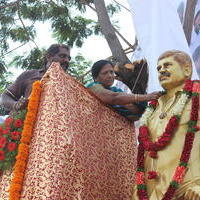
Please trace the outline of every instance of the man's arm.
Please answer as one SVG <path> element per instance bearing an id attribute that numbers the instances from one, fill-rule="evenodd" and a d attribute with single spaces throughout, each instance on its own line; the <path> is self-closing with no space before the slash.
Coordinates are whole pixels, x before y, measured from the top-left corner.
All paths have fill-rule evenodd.
<path id="1" fill-rule="evenodd" d="M 24 97 L 23 99 L 23 93 L 25 85 L 25 81 L 24 81 L 26 77 L 27 73 L 28 72 L 23 72 L 16 80 L 16 81 L 11 85 L 2 93 L 1 98 L 1 103 L 4 108 L 9 111 L 14 110 L 19 110 L 25 106 L 26 103 L 27 105 L 27 101 Z"/>

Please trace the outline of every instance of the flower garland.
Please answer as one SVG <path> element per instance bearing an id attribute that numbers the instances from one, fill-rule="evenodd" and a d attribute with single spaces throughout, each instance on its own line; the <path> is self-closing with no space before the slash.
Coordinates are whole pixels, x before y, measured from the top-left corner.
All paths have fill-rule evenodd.
<path id="1" fill-rule="evenodd" d="M 147 190 L 146 192 L 147 187 L 145 183 L 144 155 L 145 151 L 149 151 L 152 158 L 155 158 L 158 151 L 166 147 L 170 142 L 175 131 L 178 126 L 178 123 L 180 119 L 180 116 L 186 103 L 188 102 L 189 98 L 192 98 L 192 106 L 190 115 L 190 119 L 188 123 L 188 129 L 185 137 L 185 141 L 180 160 L 179 164 L 176 168 L 174 175 L 170 184 L 162 200 L 171 200 L 174 195 L 176 190 L 183 180 L 185 175 L 188 163 L 193 145 L 193 143 L 195 136 L 195 132 L 198 131 L 197 125 L 199 105 L 199 94 L 192 91 L 193 87 L 193 82 L 190 80 L 186 80 L 181 97 L 178 104 L 178 107 L 173 110 L 173 115 L 169 121 L 162 136 L 155 142 L 150 141 L 149 136 L 149 131 L 146 125 L 148 119 L 151 115 L 157 105 L 156 101 L 152 102 L 144 115 L 141 120 L 142 126 L 140 127 L 138 152 L 137 159 L 137 165 L 136 180 L 138 192 L 138 196 L 140 200 L 148 200 Z M 156 178 L 157 176 L 156 172 L 151 171 L 148 178 Z"/>
<path id="2" fill-rule="evenodd" d="M 33 88 L 30 97 L 28 105 L 28 109 L 24 123 L 24 126 L 20 142 L 18 149 L 18 154 L 17 154 L 15 166 L 14 165 L 13 177 L 11 181 L 9 193 L 9 200 L 20 200 L 20 196 L 23 184 L 23 180 L 25 172 L 27 162 L 29 153 L 29 147 L 31 140 L 32 135 L 34 126 L 36 120 L 39 103 L 40 99 L 40 95 L 42 90 L 40 81 L 37 81 L 33 83 Z"/>
<path id="3" fill-rule="evenodd" d="M 26 112 L 26 110 L 21 110 L 21 111 L 14 113 L 13 114 L 13 115 L 6 118 L 3 124 L 0 125 L 0 172 L 2 172 L 11 168 L 13 165 L 15 161 L 15 158 L 17 154 L 17 148 L 20 142 L 21 134 L 23 127 L 23 122 L 25 118 Z"/>

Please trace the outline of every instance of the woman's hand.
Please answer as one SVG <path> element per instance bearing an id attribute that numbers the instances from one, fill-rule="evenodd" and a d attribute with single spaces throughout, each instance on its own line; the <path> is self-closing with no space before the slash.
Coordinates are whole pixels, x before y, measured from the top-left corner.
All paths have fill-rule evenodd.
<path id="1" fill-rule="evenodd" d="M 147 97 L 147 101 L 159 99 L 158 98 L 163 95 L 162 94 L 161 92 L 152 92 L 154 93 L 150 93 L 146 95 Z"/>

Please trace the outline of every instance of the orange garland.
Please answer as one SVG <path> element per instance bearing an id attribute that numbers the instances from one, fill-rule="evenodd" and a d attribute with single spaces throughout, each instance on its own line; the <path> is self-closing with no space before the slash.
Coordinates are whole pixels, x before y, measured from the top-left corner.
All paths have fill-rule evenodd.
<path id="1" fill-rule="evenodd" d="M 28 109 L 25 120 L 24 121 L 24 126 L 20 142 L 18 149 L 18 154 L 16 157 L 16 161 L 13 172 L 13 177 L 10 185 L 9 196 L 9 200 L 20 200 L 21 191 L 22 191 L 24 175 L 25 175 L 26 166 L 29 154 L 29 147 L 31 140 L 32 135 L 34 126 L 36 120 L 38 108 L 40 100 L 40 95 L 42 90 L 40 81 L 35 81 L 33 84 L 33 88 L 30 97 L 28 105 Z"/>

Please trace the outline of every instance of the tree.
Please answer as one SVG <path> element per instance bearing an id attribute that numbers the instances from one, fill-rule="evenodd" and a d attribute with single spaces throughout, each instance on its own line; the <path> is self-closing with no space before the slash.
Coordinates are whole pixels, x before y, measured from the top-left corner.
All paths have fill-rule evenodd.
<path id="1" fill-rule="evenodd" d="M 0 96 L 1 94 L 10 83 L 10 80 L 9 82 L 8 78 L 10 75 L 11 74 L 7 72 L 5 66 L 4 62 L 2 61 L 0 61 Z M 7 113 L 4 108 L 0 105 L 0 115 L 3 115 L 7 114 Z"/>
<path id="2" fill-rule="evenodd" d="M 29 55 L 18 56 L 14 58 L 12 63 L 24 69 L 36 68 L 41 65 L 42 59 L 41 53 L 42 52 L 34 41 L 36 34 L 35 23 L 39 21 L 42 22 L 50 22 L 54 36 L 60 43 L 67 43 L 71 46 L 75 45 L 81 47 L 84 40 L 93 34 L 100 34 L 100 30 L 105 37 L 108 43 L 112 53 L 112 61 L 120 63 L 122 66 L 130 61 L 123 50 L 118 38 L 117 35 L 120 37 L 128 44 L 129 48 L 135 48 L 121 35 L 117 29 L 111 22 L 110 17 L 116 12 L 120 11 L 118 4 L 111 4 L 106 7 L 104 0 L 97 1 L 89 0 L 44 0 L 40 1 L 32 0 L 17 0 L 13 1 L 1 1 L 0 12 L 1 23 L 0 38 L 1 55 L 3 55 L 9 51 L 9 41 L 10 39 L 15 42 L 20 42 L 22 46 L 29 42 L 35 43 L 35 48 L 31 50 Z M 86 19 L 80 15 L 86 11 L 86 7 L 93 9 L 98 14 L 98 22 L 90 19 Z M 74 9 L 79 10 L 79 15 L 73 15 Z"/>
<path id="3" fill-rule="evenodd" d="M 85 84 L 93 80 L 92 79 L 92 78 L 90 74 L 90 70 L 92 63 L 91 61 L 86 61 L 84 57 L 80 54 L 78 54 L 75 58 L 70 64 L 70 68 L 68 70 L 69 74 L 74 77 L 82 83 Z"/>
<path id="4" fill-rule="evenodd" d="M 124 64 L 129 63 L 130 63 L 130 61 L 124 52 L 124 51 L 118 38 L 117 37 L 114 27 L 112 25 L 110 20 L 106 9 L 104 0 L 94 0 L 94 3 L 98 17 L 98 20 L 100 24 L 101 28 L 101 30 L 107 41 L 110 48 L 112 52 L 113 60 Z"/>
<path id="5" fill-rule="evenodd" d="M 58 1 L 52 0 L 44 0 L 40 1 L 32 0 L 17 0 L 13 1 L 0 1 L 0 39 L 1 57 L 4 58 L 4 55 L 12 51 L 10 48 L 10 39 L 14 42 L 20 42 L 20 47 L 24 45 L 29 42 L 35 43 L 35 48 L 31 50 L 29 54 L 21 56 L 16 56 L 12 62 L 15 65 L 24 69 L 37 68 L 41 66 L 43 49 L 39 49 L 37 45 L 34 40 L 36 36 L 35 22 L 41 22 L 49 22 L 51 25 L 53 36 L 61 43 L 66 43 L 70 46 L 75 46 L 81 47 L 83 43 L 84 39 L 88 38 L 91 34 L 100 34 L 100 28 L 99 23 L 93 20 L 82 17 L 82 13 L 86 12 L 86 2 L 79 0 L 62 0 Z M 111 15 L 119 10 L 118 6 L 108 5 L 108 11 Z M 87 1 L 87 4 L 93 2 L 91 1 Z M 76 11 L 76 15 L 74 15 L 75 9 Z"/>
<path id="6" fill-rule="evenodd" d="M 9 3 L 6 1 L 1 1 L 0 8 L 0 16 L 1 22 L 0 37 L 1 55 L 9 50 L 9 41 L 10 39 L 15 42 L 19 42 L 23 44 L 29 42 L 34 42 L 36 35 L 35 23 L 39 21 L 42 22 L 48 22 L 51 24 L 52 32 L 54 33 L 54 37 L 60 42 L 64 42 L 71 46 L 75 45 L 81 47 L 84 40 L 93 34 L 99 34 L 100 32 L 99 23 L 93 20 L 85 18 L 80 15 L 86 11 L 86 5 L 82 1 L 74 0 L 62 0 L 58 1 L 48 0 L 44 1 L 30 0 L 25 0 L 21 1 L 20 0 Z M 114 10 L 112 6 L 110 10 Z M 76 12 L 76 15 L 73 13 Z M 37 47 L 37 44 L 34 45 Z"/>

